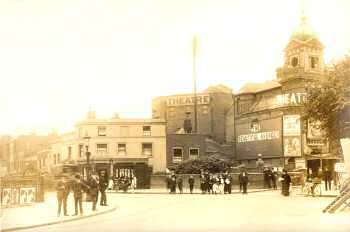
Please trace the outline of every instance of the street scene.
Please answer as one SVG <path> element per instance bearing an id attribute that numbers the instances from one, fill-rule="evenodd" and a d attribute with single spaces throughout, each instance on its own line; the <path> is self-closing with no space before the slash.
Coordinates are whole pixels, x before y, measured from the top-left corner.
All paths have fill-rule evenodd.
<path id="1" fill-rule="evenodd" d="M 0 231 L 44 232 L 49 231 L 242 231 L 265 231 L 292 232 L 297 231 L 350 232 L 350 33 L 350 0 L 220 0 L 216 1 L 196 0 L 74 0 L 48 1 L 28 0 L 0 2 L 0 122 Z"/>

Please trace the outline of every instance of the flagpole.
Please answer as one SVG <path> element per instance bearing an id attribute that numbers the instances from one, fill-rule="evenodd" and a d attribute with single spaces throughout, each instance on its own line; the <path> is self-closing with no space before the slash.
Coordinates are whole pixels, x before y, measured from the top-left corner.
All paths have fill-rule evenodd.
<path id="1" fill-rule="evenodd" d="M 194 128 L 193 133 L 197 133 L 197 97 L 196 77 L 196 62 L 197 44 L 197 37 L 196 34 L 193 38 L 193 46 L 192 50 L 193 60 L 192 66 L 193 65 L 192 69 L 193 71 L 193 86 L 194 104 Z"/>

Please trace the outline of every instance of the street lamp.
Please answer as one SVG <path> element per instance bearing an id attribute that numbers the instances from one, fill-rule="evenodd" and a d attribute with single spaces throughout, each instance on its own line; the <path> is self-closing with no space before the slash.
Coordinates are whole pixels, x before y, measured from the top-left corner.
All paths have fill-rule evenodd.
<path id="1" fill-rule="evenodd" d="M 90 138 L 87 134 L 84 138 L 85 142 L 86 154 L 85 152 L 86 156 L 86 164 L 87 168 L 86 171 L 87 177 L 89 177 L 90 171 L 90 157 L 91 153 L 89 151 L 89 141 L 91 137 Z"/>

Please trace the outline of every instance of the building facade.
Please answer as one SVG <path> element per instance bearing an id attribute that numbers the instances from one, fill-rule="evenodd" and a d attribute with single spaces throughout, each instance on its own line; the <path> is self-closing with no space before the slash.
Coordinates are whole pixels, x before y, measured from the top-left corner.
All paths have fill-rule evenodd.
<path id="1" fill-rule="evenodd" d="M 285 61 L 283 67 L 277 69 L 277 80 L 259 84 L 246 84 L 235 97 L 235 147 L 237 160 L 247 165 L 254 165 L 260 153 L 265 163 L 276 167 L 299 168 L 308 168 L 315 172 L 322 168 L 326 167 L 333 169 L 334 164 L 339 158 L 339 154 L 333 154 L 328 145 L 328 140 L 320 129 L 317 122 L 311 122 L 303 116 L 303 105 L 306 100 L 306 89 L 308 85 L 324 78 L 327 71 L 325 67 L 323 56 L 323 46 L 316 35 L 307 24 L 307 19 L 303 15 L 300 25 L 292 35 L 285 50 Z"/>
<path id="2" fill-rule="evenodd" d="M 202 93 L 197 93 L 197 131 L 195 131 L 195 118 L 194 95 L 192 94 L 174 95 L 155 98 L 152 102 L 152 118 L 157 119 L 165 119 L 167 123 L 167 134 L 175 134 L 181 132 L 182 130 L 187 133 L 191 133 L 194 132 L 198 134 L 204 135 L 220 143 L 226 143 L 226 134 L 233 131 L 226 132 L 226 124 L 227 114 L 233 106 L 233 96 L 232 89 L 221 85 L 210 87 Z"/>
<path id="3" fill-rule="evenodd" d="M 135 175 L 138 180 L 137 184 L 139 188 L 148 188 L 150 185 L 150 174 L 158 172 L 165 172 L 167 159 L 166 154 L 166 125 L 164 120 L 160 119 L 122 119 L 118 118 L 106 119 L 97 119 L 93 112 L 89 112 L 88 118 L 77 123 L 75 131 L 62 136 L 56 142 L 51 145 L 49 157 L 52 166 L 64 163 L 70 163 L 78 165 L 84 177 L 86 178 L 88 166 L 87 164 L 89 158 L 89 165 L 94 173 L 104 170 L 110 178 Z M 86 156 L 88 151 L 89 157 Z"/>

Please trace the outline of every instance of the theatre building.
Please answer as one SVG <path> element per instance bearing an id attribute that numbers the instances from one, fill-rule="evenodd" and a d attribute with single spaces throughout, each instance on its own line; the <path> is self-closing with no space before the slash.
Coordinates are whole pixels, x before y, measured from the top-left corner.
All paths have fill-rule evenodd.
<path id="1" fill-rule="evenodd" d="M 265 163 L 276 167 L 299 168 L 310 168 L 313 172 L 326 167 L 333 169 L 334 163 L 340 158 L 338 154 L 334 154 L 329 150 L 328 141 L 320 129 L 317 122 L 311 122 L 303 117 L 303 104 L 306 100 L 306 91 L 307 85 L 324 78 L 326 70 L 323 57 L 323 46 L 316 35 L 309 27 L 305 16 L 302 16 L 300 25 L 293 33 L 285 49 L 285 58 L 283 67 L 277 69 L 277 79 L 259 84 L 247 84 L 235 96 L 235 147 L 237 160 L 249 166 L 254 166 L 258 155 L 261 154 Z"/>
<path id="2" fill-rule="evenodd" d="M 155 119 L 165 119 L 167 124 L 167 164 L 169 169 L 178 163 L 191 159 L 197 159 L 203 156 L 214 154 L 218 154 L 226 156 L 233 156 L 233 139 L 233 130 L 227 130 L 226 124 L 230 121 L 228 116 L 234 107 L 233 102 L 233 96 L 232 89 L 222 85 L 219 85 L 210 87 L 201 93 L 197 93 L 197 131 L 195 128 L 195 115 L 194 94 L 181 94 L 168 96 L 164 96 L 153 99 L 152 104 L 152 117 Z"/>
<path id="3" fill-rule="evenodd" d="M 77 123 L 75 131 L 68 137 L 53 145 L 52 155 L 55 159 L 54 164 L 64 163 L 74 163 L 78 165 L 83 175 L 86 176 L 87 160 L 86 152 L 90 152 L 89 162 L 94 172 L 106 171 L 109 177 L 131 176 L 133 173 L 137 178 L 137 188 L 150 188 L 150 174 L 157 172 L 165 172 L 166 168 L 166 125 L 164 120 L 160 119 L 124 119 L 117 117 L 109 119 L 97 119 L 94 112 L 89 112 L 88 117 L 84 120 Z"/>

